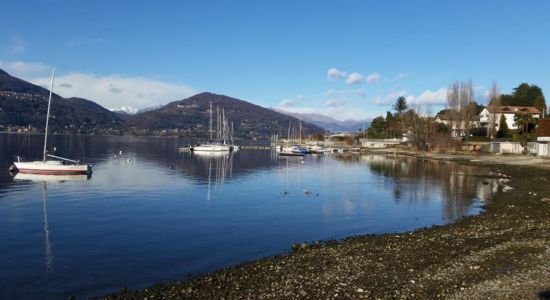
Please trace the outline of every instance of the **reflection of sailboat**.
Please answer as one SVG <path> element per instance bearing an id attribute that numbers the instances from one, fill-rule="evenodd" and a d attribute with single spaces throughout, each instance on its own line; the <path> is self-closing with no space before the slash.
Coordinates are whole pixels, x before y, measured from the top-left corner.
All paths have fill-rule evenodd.
<path id="1" fill-rule="evenodd" d="M 230 153 L 226 151 L 224 152 L 219 151 L 215 152 L 201 151 L 194 153 L 194 155 L 200 158 L 212 158 L 229 157 L 230 155 Z"/>
<path id="2" fill-rule="evenodd" d="M 50 110 L 55 73 L 55 68 L 52 72 L 52 76 L 47 109 L 45 132 L 44 139 L 43 156 L 41 161 L 37 161 L 25 162 L 19 155 L 13 165 L 13 169 L 15 169 L 20 173 L 45 174 L 84 174 L 92 172 L 92 165 L 81 164 L 77 161 L 53 155 L 47 154 L 47 149 L 48 129 Z M 59 160 L 48 160 L 48 157 L 57 159 Z"/>
<path id="3" fill-rule="evenodd" d="M 38 182 L 42 182 L 43 196 L 43 203 L 44 225 L 44 238 L 45 260 L 45 264 L 46 272 L 49 273 L 53 270 L 53 251 L 52 244 L 50 238 L 50 233 L 48 221 L 47 204 L 47 183 L 58 183 L 67 181 L 80 180 L 87 180 L 90 176 L 89 174 L 73 175 L 45 175 L 31 174 L 19 173 L 13 178 L 16 180 L 22 180 Z"/>
<path id="4" fill-rule="evenodd" d="M 42 182 L 48 182 L 52 183 L 56 182 L 73 181 L 83 181 L 89 179 L 91 176 L 91 174 L 68 175 L 53 175 L 37 174 L 19 173 L 15 175 L 14 179 L 19 180 L 24 180 Z"/>
<path id="5" fill-rule="evenodd" d="M 227 152 L 199 152 L 194 155 L 202 160 L 208 160 L 208 187 L 207 200 L 210 201 L 211 197 L 212 187 L 212 183 L 213 179 L 215 180 L 214 187 L 219 191 L 223 191 L 223 186 L 227 177 L 231 177 L 232 173 L 233 155 Z"/>

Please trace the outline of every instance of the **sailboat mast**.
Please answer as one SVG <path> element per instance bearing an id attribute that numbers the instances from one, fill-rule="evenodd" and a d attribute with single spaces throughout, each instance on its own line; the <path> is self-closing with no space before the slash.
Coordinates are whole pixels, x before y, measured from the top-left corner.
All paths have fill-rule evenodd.
<path id="1" fill-rule="evenodd" d="M 290 143 L 291 129 L 291 121 L 289 121 L 289 125 L 287 138 L 287 142 Z"/>
<path id="2" fill-rule="evenodd" d="M 55 68 L 53 68 L 49 94 L 48 104 L 47 111 L 47 115 L 45 129 L 44 145 L 43 152 L 43 161 L 47 161 L 47 141 L 48 135 L 49 119 L 51 103 L 52 96 L 54 83 L 55 72 Z"/>
<path id="3" fill-rule="evenodd" d="M 226 125 L 225 114 L 225 110 L 226 109 L 222 108 L 222 129 L 223 143 L 225 146 L 226 142 Z"/>
<path id="4" fill-rule="evenodd" d="M 212 128 L 212 101 L 210 101 L 210 112 L 209 110 L 210 116 L 209 128 L 210 136 L 210 142 L 212 142 L 213 135 Z"/>

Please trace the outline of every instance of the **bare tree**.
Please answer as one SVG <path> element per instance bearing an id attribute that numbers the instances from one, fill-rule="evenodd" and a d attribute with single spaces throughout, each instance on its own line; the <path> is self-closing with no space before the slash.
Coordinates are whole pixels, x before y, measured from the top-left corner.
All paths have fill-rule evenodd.
<path id="1" fill-rule="evenodd" d="M 501 104 L 501 97 L 500 90 L 496 82 L 493 82 L 492 86 L 489 92 L 489 100 L 487 109 L 490 111 L 490 107 L 494 107 L 502 105 Z M 497 121 L 496 119 L 496 115 L 494 114 L 489 113 L 488 120 L 488 124 L 487 133 L 488 137 L 494 137 L 496 132 L 495 127 Z"/>
<path id="2" fill-rule="evenodd" d="M 449 88 L 447 92 L 447 105 L 450 127 L 450 131 L 452 132 L 457 120 L 459 117 L 457 113 L 458 113 L 460 108 L 459 97 L 459 84 L 456 80 Z"/>
<path id="3" fill-rule="evenodd" d="M 459 122 L 459 129 L 464 128 L 466 131 L 466 136 L 469 136 L 470 133 L 471 121 L 473 117 L 476 112 L 476 108 L 473 107 L 474 97 L 473 85 L 471 79 L 460 84 L 460 98 L 459 96 L 461 122 Z"/>

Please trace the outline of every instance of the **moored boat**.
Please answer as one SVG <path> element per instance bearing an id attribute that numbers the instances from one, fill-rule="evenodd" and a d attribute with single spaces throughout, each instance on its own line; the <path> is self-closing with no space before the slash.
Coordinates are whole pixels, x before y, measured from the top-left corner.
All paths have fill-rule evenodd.
<path id="1" fill-rule="evenodd" d="M 48 131 L 50 110 L 53 91 L 55 73 L 55 69 L 53 69 L 48 102 L 46 120 L 45 133 L 44 138 L 43 157 L 41 161 L 25 161 L 22 157 L 18 156 L 10 169 L 19 173 L 34 174 L 65 175 L 88 174 L 92 172 L 92 166 L 87 164 L 82 164 L 78 161 L 48 154 L 47 149 Z M 48 158 L 53 158 L 57 160 L 48 160 Z"/>

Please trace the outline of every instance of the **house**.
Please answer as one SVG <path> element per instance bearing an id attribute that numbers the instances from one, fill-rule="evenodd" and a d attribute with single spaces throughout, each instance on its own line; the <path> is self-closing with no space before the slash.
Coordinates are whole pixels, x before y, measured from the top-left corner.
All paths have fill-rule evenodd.
<path id="1" fill-rule="evenodd" d="M 478 128 L 480 127 L 480 116 L 475 115 L 470 116 L 469 121 L 463 120 L 459 122 L 457 121 L 451 122 L 451 116 L 448 110 L 447 110 L 442 113 L 438 113 L 435 119 L 436 123 L 443 124 L 448 127 L 451 132 L 452 137 L 456 138 L 460 137 L 464 137 L 467 135 L 467 131 L 471 129 Z M 452 128 L 450 127 L 452 122 Z"/>
<path id="2" fill-rule="evenodd" d="M 396 146 L 400 144 L 400 140 L 396 138 L 392 139 L 362 139 L 360 140 L 361 144 L 362 147 L 369 148 L 383 148 L 392 147 Z"/>
<path id="3" fill-rule="evenodd" d="M 500 128 L 501 115 L 505 117 L 507 127 L 514 130 L 519 129 L 514 119 L 515 116 L 519 114 L 530 114 L 535 119 L 540 119 L 540 112 L 537 108 L 533 107 L 521 106 L 487 106 L 479 115 L 479 120 L 481 124 L 484 128 L 488 128 L 493 123 L 497 132 Z"/>

